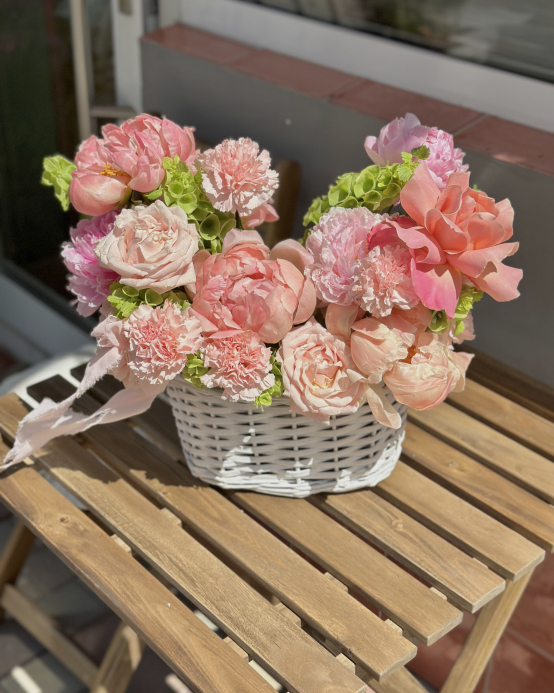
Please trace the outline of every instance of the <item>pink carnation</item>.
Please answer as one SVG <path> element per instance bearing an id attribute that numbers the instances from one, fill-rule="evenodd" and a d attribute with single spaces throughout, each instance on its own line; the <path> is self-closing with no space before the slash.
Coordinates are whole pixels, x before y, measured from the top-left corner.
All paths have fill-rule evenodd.
<path id="1" fill-rule="evenodd" d="M 194 170 L 194 162 L 198 153 L 196 147 L 192 129 L 187 127 L 182 128 L 171 121 L 143 114 L 125 122 L 120 126 L 109 124 L 102 128 L 103 139 L 92 136 L 82 143 L 75 158 L 76 169 L 68 191 L 72 205 L 81 213 L 93 215 L 103 214 L 123 204 L 133 189 L 144 194 L 157 189 L 164 179 L 163 158 L 177 156 Z"/>
<path id="2" fill-rule="evenodd" d="M 181 311 L 179 307 L 166 300 L 164 305 L 156 308 L 146 305 L 139 306 L 122 325 L 122 336 L 128 346 L 126 360 L 130 375 L 141 381 L 145 380 L 152 384 L 161 384 L 172 379 L 184 369 L 188 354 L 197 352 L 203 344 L 202 332 L 200 322 L 188 309 Z"/>
<path id="3" fill-rule="evenodd" d="M 255 210 L 262 205 L 269 202 L 278 185 L 278 173 L 270 168 L 271 159 L 267 150 L 259 151 L 259 145 L 248 138 L 241 138 L 237 141 L 229 139 L 200 155 L 197 160 L 202 170 L 203 186 L 210 201 L 216 209 L 225 212 L 237 212 L 242 216 L 248 217 Z"/>
<path id="4" fill-rule="evenodd" d="M 424 145 L 428 147 L 430 151 L 429 157 L 426 161 L 429 171 L 436 185 L 442 190 L 446 185 L 449 177 L 452 173 L 468 171 L 468 165 L 463 165 L 464 152 L 458 148 L 454 148 L 452 135 L 442 130 L 423 126 L 415 115 L 408 112 L 404 118 L 397 118 L 382 128 L 379 137 L 368 136 L 365 141 L 365 150 L 374 163 L 380 166 L 402 162 L 401 152 L 410 152 L 415 148 Z"/>
<path id="5" fill-rule="evenodd" d="M 408 250 L 399 244 L 389 244 L 372 248 L 367 255 L 359 261 L 359 275 L 353 288 L 359 297 L 361 307 L 375 317 L 384 317 L 390 314 L 394 307 L 407 310 L 414 307 L 420 301 L 413 288 L 410 268 L 411 256 Z"/>
<path id="6" fill-rule="evenodd" d="M 374 226 L 382 221 L 383 217 L 362 207 L 351 209 L 333 207 L 329 212 L 323 215 L 306 241 L 306 248 L 313 254 L 314 262 L 306 268 L 306 276 L 311 278 L 316 288 L 318 297 L 327 302 L 347 306 L 357 303 L 359 294 L 354 288 L 359 270 L 359 261 L 367 252 L 367 234 Z"/>
<path id="7" fill-rule="evenodd" d="M 275 384 L 275 376 L 269 372 L 272 367 L 270 362 L 271 351 L 263 342 L 257 334 L 251 331 L 232 331 L 216 333 L 208 340 L 202 351 L 205 366 L 209 367 L 210 371 L 200 379 L 209 388 L 218 387 L 223 389 L 222 398 L 237 401 L 253 402 L 262 392 Z"/>
<path id="8" fill-rule="evenodd" d="M 94 251 L 96 246 L 101 239 L 111 232 L 118 212 L 110 212 L 105 215 L 79 221 L 76 227 L 70 230 L 71 241 L 65 242 L 62 247 L 62 255 L 65 265 L 72 274 L 69 278 L 68 288 L 77 297 L 77 310 L 80 315 L 87 316 L 91 315 L 98 309 L 110 292 L 110 284 L 118 280 L 120 276 L 115 272 L 105 268 L 100 265 Z"/>

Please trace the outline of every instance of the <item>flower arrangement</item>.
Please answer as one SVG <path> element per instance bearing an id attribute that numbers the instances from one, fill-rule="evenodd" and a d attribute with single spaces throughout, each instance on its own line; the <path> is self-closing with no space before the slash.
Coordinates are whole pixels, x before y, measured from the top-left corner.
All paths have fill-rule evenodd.
<path id="1" fill-rule="evenodd" d="M 146 114 L 102 129 L 102 139 L 92 136 L 81 145 L 73 163 L 59 156 L 45 160 L 43 182 L 52 187 L 65 210 L 71 204 L 84 216 L 61 249 L 79 314 L 100 313 L 100 322 L 93 332 L 99 347 L 76 394 L 61 404 L 46 401 L 26 419 L 9 459 L 14 463 L 55 435 L 73 433 L 103 421 L 113 421 L 145 410 L 170 381 L 181 377 L 196 388 L 216 388 L 223 399 L 267 408 L 279 396 L 289 397 L 291 411 L 325 422 L 332 416 L 353 413 L 366 401 L 378 422 L 395 429 L 401 426 L 401 418 L 385 395 L 385 385 L 399 402 L 421 410 L 439 405 L 451 391 L 462 390 L 470 355 L 454 351 L 454 345 L 473 337 L 472 306 L 485 292 L 500 302 L 515 299 L 522 272 L 502 263 L 518 249 L 512 237 L 513 210 L 508 200 L 497 202 L 470 184 L 462 150 L 454 148 L 451 134 L 422 125 L 411 113 L 384 126 L 378 138 L 368 137 L 364 145 L 371 162 L 363 171 L 341 175 L 325 196 L 315 199 L 305 217 L 306 234 L 301 242 L 289 239 L 269 250 L 254 227 L 277 216 L 271 201 L 279 182 L 267 152 L 250 139 L 228 140 L 201 154 L 196 147 L 193 130 Z M 71 402 L 108 371 L 124 383 L 126 389 L 88 418 L 69 410 Z"/>

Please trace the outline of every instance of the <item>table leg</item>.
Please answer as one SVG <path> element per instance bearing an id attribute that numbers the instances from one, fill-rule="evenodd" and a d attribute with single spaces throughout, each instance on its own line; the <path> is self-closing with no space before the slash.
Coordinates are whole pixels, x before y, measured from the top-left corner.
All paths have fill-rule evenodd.
<path id="1" fill-rule="evenodd" d="M 131 628 L 122 622 L 114 635 L 109 647 L 99 668 L 97 676 L 91 688 L 90 693 L 125 693 L 130 680 L 140 663 L 145 645 Z"/>
<path id="2" fill-rule="evenodd" d="M 31 549 L 35 537 L 32 532 L 28 529 L 24 523 L 18 520 L 0 557 L 0 595 L 7 583 L 14 583 Z M 0 606 L 0 620 L 4 619 L 5 610 Z"/>
<path id="3" fill-rule="evenodd" d="M 482 609 L 461 653 L 440 693 L 473 693 L 488 663 L 490 658 L 512 615 L 534 571 L 530 571 L 517 582 L 507 582 L 506 590 Z"/>

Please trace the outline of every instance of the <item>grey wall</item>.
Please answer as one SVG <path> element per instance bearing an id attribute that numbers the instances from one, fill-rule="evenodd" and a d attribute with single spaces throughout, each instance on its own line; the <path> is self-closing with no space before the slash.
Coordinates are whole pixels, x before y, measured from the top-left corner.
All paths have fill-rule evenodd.
<path id="1" fill-rule="evenodd" d="M 289 158 L 299 161 L 302 167 L 302 182 L 297 219 L 297 236 L 302 234 L 301 217 L 313 198 L 325 192 L 330 182 L 342 172 L 359 170 L 369 163 L 362 145 L 367 134 L 377 134 L 383 121 L 278 86 L 144 41 L 142 45 L 144 106 L 147 111 L 159 111 L 176 122 L 196 126 L 198 138 L 215 143 L 227 137 L 249 136 L 269 150 L 274 160 Z M 510 198 L 516 211 L 515 238 L 523 244 L 512 262 L 525 270 L 521 286 L 522 296 L 514 302 L 501 305 L 485 297 L 475 310 L 477 338 L 474 347 L 554 387 L 554 274 L 550 267 L 554 253 L 554 225 L 548 221 L 548 209 L 554 197 L 554 178 L 469 151 L 466 156 L 473 174 L 472 180 L 496 199 Z"/>

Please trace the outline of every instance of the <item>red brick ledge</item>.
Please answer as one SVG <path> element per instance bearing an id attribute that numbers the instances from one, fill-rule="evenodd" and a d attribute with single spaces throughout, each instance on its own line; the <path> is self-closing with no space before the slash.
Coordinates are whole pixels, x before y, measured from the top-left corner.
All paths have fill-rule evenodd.
<path id="1" fill-rule="evenodd" d="M 180 24 L 176 24 L 143 36 L 142 40 L 232 69 L 301 93 L 314 98 L 320 98 L 368 115 L 388 121 L 407 112 L 414 112 L 422 122 L 448 131 L 456 135 L 456 145 L 514 164 L 554 176 L 554 134 L 508 121 L 383 84 L 363 79 L 308 62 L 266 50 L 256 49 L 243 44 Z"/>

